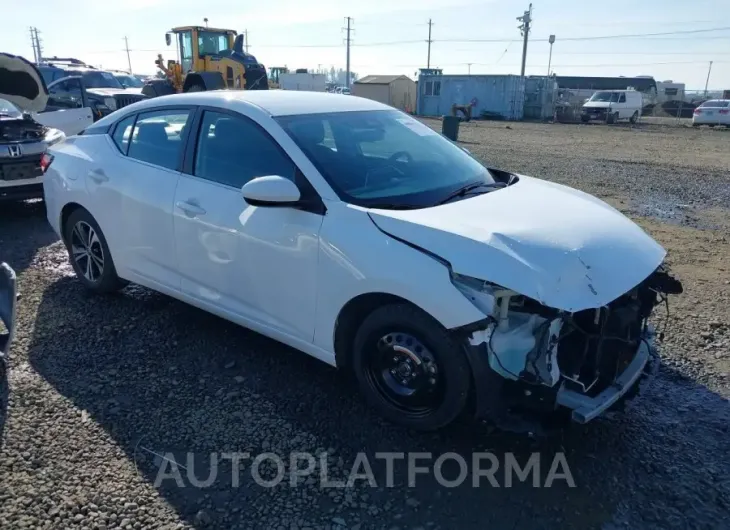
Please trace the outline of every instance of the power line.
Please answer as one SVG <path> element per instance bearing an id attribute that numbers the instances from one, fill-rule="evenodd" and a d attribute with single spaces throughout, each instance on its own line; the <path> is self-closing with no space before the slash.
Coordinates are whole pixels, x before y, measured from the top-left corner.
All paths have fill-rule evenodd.
<path id="1" fill-rule="evenodd" d="M 609 39 L 627 38 L 648 37 L 686 34 L 694 34 L 730 30 L 730 26 L 722 27 L 705 29 L 683 30 L 668 32 L 633 34 L 611 35 L 584 37 L 561 38 L 561 41 L 577 41 Z"/>

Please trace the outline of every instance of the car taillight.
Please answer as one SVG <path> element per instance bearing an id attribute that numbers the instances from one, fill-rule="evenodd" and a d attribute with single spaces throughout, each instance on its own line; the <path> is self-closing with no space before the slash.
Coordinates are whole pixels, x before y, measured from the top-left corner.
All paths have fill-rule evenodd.
<path id="1" fill-rule="evenodd" d="M 40 166 L 43 172 L 44 173 L 45 173 L 52 162 L 54 158 L 53 155 L 47 154 L 49 153 L 44 153 L 41 158 L 40 162 Z"/>
<path id="2" fill-rule="evenodd" d="M 718 112 L 721 114 L 729 114 L 730 112 L 730 110 L 728 109 L 723 109 Z"/>
<path id="3" fill-rule="evenodd" d="M 699 108 L 694 110 L 693 114 L 697 115 L 701 114 L 702 111 Z"/>

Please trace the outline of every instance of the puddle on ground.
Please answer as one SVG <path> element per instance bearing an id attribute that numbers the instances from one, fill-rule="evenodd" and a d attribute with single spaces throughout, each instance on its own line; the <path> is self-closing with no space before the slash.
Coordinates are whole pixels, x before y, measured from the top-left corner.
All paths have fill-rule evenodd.
<path id="1" fill-rule="evenodd" d="M 667 223 L 684 226 L 688 226 L 699 229 L 711 230 L 719 228 L 717 224 L 703 218 L 699 210 L 691 205 L 680 203 L 674 200 L 657 197 L 646 196 L 633 199 L 630 208 L 631 212 L 643 217 L 653 218 Z"/>

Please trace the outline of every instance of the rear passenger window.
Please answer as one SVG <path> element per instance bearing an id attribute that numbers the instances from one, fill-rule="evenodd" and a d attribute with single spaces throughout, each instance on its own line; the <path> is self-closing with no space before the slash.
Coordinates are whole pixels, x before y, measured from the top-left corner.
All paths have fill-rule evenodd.
<path id="1" fill-rule="evenodd" d="M 196 176 L 233 187 L 240 188 L 255 177 L 276 175 L 295 181 L 296 167 L 269 135 L 249 119 L 211 111 L 206 111 L 203 116 L 197 144 L 194 172 Z"/>
<path id="2" fill-rule="evenodd" d="M 130 139 L 132 135 L 132 129 L 134 122 L 136 116 L 133 115 L 126 118 L 118 123 L 115 129 L 112 137 L 116 145 L 123 154 L 127 154 Z"/>
<path id="3" fill-rule="evenodd" d="M 182 132 L 190 116 L 190 110 L 175 110 L 171 109 L 144 113 L 139 115 L 135 124 L 128 150 L 129 157 L 173 170 L 178 168 L 181 152 L 184 147 L 182 139 Z"/>

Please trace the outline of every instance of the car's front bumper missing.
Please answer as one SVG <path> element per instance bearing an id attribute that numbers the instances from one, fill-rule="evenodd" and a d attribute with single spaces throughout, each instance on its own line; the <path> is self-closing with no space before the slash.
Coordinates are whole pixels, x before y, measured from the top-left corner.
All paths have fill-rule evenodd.
<path id="1" fill-rule="evenodd" d="M 563 378 L 553 387 L 530 383 L 520 380 L 515 381 L 504 378 L 490 367 L 488 357 L 488 341 L 474 345 L 465 340 L 465 347 L 474 375 L 474 414 L 476 418 L 490 421 L 507 430 L 536 433 L 557 425 L 565 425 L 566 420 L 584 424 L 602 415 L 622 401 L 633 397 L 650 382 L 658 369 L 659 359 L 654 345 L 652 328 L 647 328 L 642 335 L 635 356 L 622 372 L 605 388 L 593 396 L 571 387 L 570 382 Z"/>
<path id="2" fill-rule="evenodd" d="M 658 366 L 658 359 L 654 348 L 652 335 L 648 330 L 640 342 L 635 357 L 621 374 L 615 379 L 613 383 L 597 395 L 592 397 L 574 390 L 569 390 L 563 384 L 558 391 L 556 398 L 556 405 L 572 410 L 571 418 L 578 423 L 586 423 L 601 415 L 636 387 L 642 379 L 654 375 Z"/>

